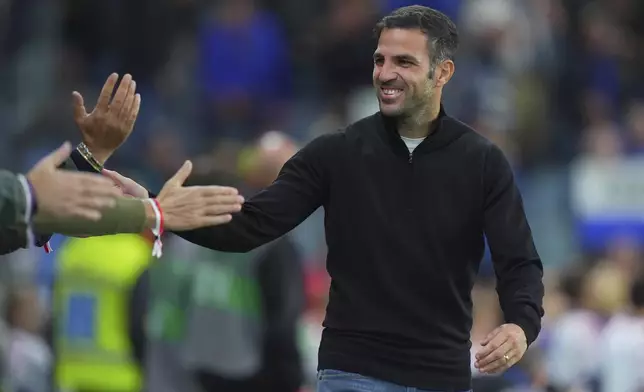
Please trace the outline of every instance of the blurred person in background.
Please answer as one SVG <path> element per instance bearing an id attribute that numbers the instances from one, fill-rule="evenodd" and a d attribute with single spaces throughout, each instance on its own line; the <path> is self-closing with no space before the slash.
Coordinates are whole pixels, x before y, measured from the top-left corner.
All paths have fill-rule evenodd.
<path id="1" fill-rule="evenodd" d="M 203 391 L 252 392 L 262 389 L 285 392 L 297 392 L 304 384 L 303 366 L 298 341 L 298 326 L 304 308 L 303 265 L 296 246 L 290 237 L 286 236 L 247 254 L 233 254 L 213 251 L 190 244 L 182 240 L 174 240 L 163 264 L 152 267 L 150 276 L 153 289 L 149 311 L 149 319 L 151 336 L 147 377 L 149 390 L 155 392 L 183 390 L 196 388 Z M 297 150 L 295 144 L 280 132 L 270 132 L 253 145 L 242 165 L 243 186 L 251 193 L 266 186 L 274 180 L 281 167 Z M 214 178 L 218 182 L 235 183 L 239 181 L 220 175 L 202 174 L 191 179 L 191 184 L 211 183 Z"/>
<path id="2" fill-rule="evenodd" d="M 195 370 L 202 389 L 207 392 L 227 391 L 232 392 L 252 392 L 262 389 L 284 392 L 297 392 L 304 384 L 302 359 L 298 342 L 298 328 L 304 307 L 304 286 L 303 263 L 297 248 L 290 236 L 285 236 L 245 255 L 206 251 L 213 254 L 212 261 L 205 260 L 198 265 L 194 284 L 198 302 L 193 304 L 189 323 L 185 357 L 189 367 Z M 251 157 L 246 161 L 241 173 L 251 195 L 269 185 L 276 179 L 282 166 L 297 152 L 297 147 L 293 141 L 280 132 L 269 132 L 261 137 L 252 148 Z M 216 296 L 208 299 L 208 293 L 213 295 L 218 291 L 209 288 L 213 283 L 225 286 L 227 280 L 231 290 L 247 278 L 249 286 L 245 295 L 250 302 L 258 301 L 255 315 L 239 316 L 233 314 L 235 297 L 230 297 L 229 309 Z M 190 245 L 197 253 L 204 249 Z M 253 285 L 258 290 L 252 299 Z M 213 327 L 217 335 L 217 339 L 212 338 Z M 254 309 L 237 309 L 243 313 Z"/>
<path id="3" fill-rule="evenodd" d="M 550 330 L 548 361 L 549 383 L 559 391 L 579 390 L 586 391 L 596 391 L 600 382 L 599 365 L 603 357 L 602 351 L 597 344 L 609 320 L 614 314 L 623 310 L 627 302 L 630 279 L 615 264 L 608 262 L 601 262 L 591 267 L 581 267 L 573 270 L 565 276 L 562 285 L 564 291 L 569 297 L 569 310 L 558 318 Z"/>
<path id="4" fill-rule="evenodd" d="M 579 389 L 583 391 L 589 390 L 596 375 L 597 366 L 599 355 L 596 345 L 604 324 L 604 319 L 597 313 L 597 309 L 594 305 L 595 294 L 589 278 L 590 272 L 582 266 L 569 271 L 562 277 L 561 288 L 567 298 L 568 310 L 556 319 L 549 332 L 548 373 L 550 385 L 560 392 Z"/>
<path id="5" fill-rule="evenodd" d="M 373 0 L 330 0 L 328 4 L 328 13 L 324 15 L 323 23 L 318 26 L 319 44 L 316 53 L 316 63 L 320 66 L 323 94 L 330 107 L 331 112 L 339 116 L 343 124 L 353 120 L 349 119 L 346 109 L 347 101 L 352 92 L 371 85 L 370 75 L 373 65 L 363 59 L 371 57 L 374 45 L 373 26 L 378 20 L 379 16 L 377 2 Z"/>
<path id="6" fill-rule="evenodd" d="M 131 325 L 138 321 L 130 318 L 142 316 L 132 307 L 131 295 L 138 278 L 151 260 L 151 241 L 138 234 L 122 234 L 81 239 L 70 238 L 57 253 L 57 269 L 54 286 L 53 341 L 55 360 L 55 386 L 61 390 L 79 392 L 139 392 L 143 386 L 142 371 L 136 354 L 145 343 L 137 340 Z"/>
<path id="7" fill-rule="evenodd" d="M 628 308 L 615 314 L 608 323 L 601 336 L 598 346 L 600 355 L 599 374 L 600 378 L 601 392 L 644 392 L 644 274 L 635 279 L 630 287 L 630 299 Z"/>
<path id="8" fill-rule="evenodd" d="M 637 157 L 641 157 L 644 152 L 644 99 L 639 97 L 632 100 L 627 107 L 626 126 L 626 130 L 627 132 L 625 137 L 628 147 L 628 153 Z"/>
<path id="9" fill-rule="evenodd" d="M 10 329 L 8 347 L 6 358 L 8 377 L 7 387 L 10 392 L 51 392 L 51 382 L 53 359 L 51 348 L 43 337 L 43 328 L 45 319 L 36 288 L 31 286 L 14 289 L 9 295 L 6 318 Z"/>
<path id="10" fill-rule="evenodd" d="M 205 101 L 206 134 L 201 138 L 209 148 L 217 138 L 228 137 L 249 141 L 257 137 L 257 129 L 281 128 L 287 108 L 287 103 L 292 91 L 288 48 L 283 29 L 271 12 L 261 9 L 261 5 L 255 0 L 224 0 L 211 3 L 203 14 L 198 35 L 198 58 L 200 70 L 200 85 Z M 216 124 L 217 134 L 211 134 L 212 124 Z"/>

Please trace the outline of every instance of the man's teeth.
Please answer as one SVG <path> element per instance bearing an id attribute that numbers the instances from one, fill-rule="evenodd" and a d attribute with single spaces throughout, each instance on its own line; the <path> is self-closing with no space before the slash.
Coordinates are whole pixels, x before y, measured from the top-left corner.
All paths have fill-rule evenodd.
<path id="1" fill-rule="evenodd" d="M 394 95 L 399 93 L 402 91 L 399 89 L 383 89 L 383 93 L 386 95 Z"/>

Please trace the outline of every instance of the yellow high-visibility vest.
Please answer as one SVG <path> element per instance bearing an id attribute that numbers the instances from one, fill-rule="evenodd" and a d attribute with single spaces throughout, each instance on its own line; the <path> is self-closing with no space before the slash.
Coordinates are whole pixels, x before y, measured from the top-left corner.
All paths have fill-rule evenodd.
<path id="1" fill-rule="evenodd" d="M 142 385 L 141 372 L 133 358 L 128 331 L 128 307 L 130 291 L 139 275 L 151 261 L 151 243 L 140 235 L 122 234 L 81 239 L 74 238 L 69 240 L 58 250 L 57 273 L 54 291 L 54 345 L 57 357 L 55 374 L 57 386 L 63 390 L 85 390 L 115 392 L 138 392 Z"/>

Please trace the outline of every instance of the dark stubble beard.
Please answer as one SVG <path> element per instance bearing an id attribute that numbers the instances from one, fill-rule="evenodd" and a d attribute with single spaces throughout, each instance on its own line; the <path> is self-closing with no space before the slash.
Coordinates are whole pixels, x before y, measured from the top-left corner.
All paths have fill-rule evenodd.
<path id="1" fill-rule="evenodd" d="M 413 129 L 424 126 L 431 121 L 431 115 L 434 111 L 432 100 L 434 93 L 434 81 L 429 79 L 427 83 L 423 85 L 422 91 L 418 91 L 410 99 L 409 103 L 399 115 L 392 116 L 398 125 L 398 129 Z"/>

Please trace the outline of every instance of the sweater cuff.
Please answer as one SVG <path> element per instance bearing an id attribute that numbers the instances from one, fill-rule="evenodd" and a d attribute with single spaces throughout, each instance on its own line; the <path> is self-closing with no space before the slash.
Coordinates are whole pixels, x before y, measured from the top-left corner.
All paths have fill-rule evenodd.
<path id="1" fill-rule="evenodd" d="M 74 149 L 70 156 L 78 171 L 94 173 L 99 173 L 82 155 L 77 149 Z"/>
<path id="2" fill-rule="evenodd" d="M 541 324 L 540 319 L 536 313 L 533 315 L 528 314 L 527 312 L 533 312 L 532 309 L 527 309 L 526 313 L 512 317 L 506 318 L 506 323 L 510 323 L 518 325 L 524 332 L 527 342 L 529 347 L 536 339 L 541 329 Z"/>

